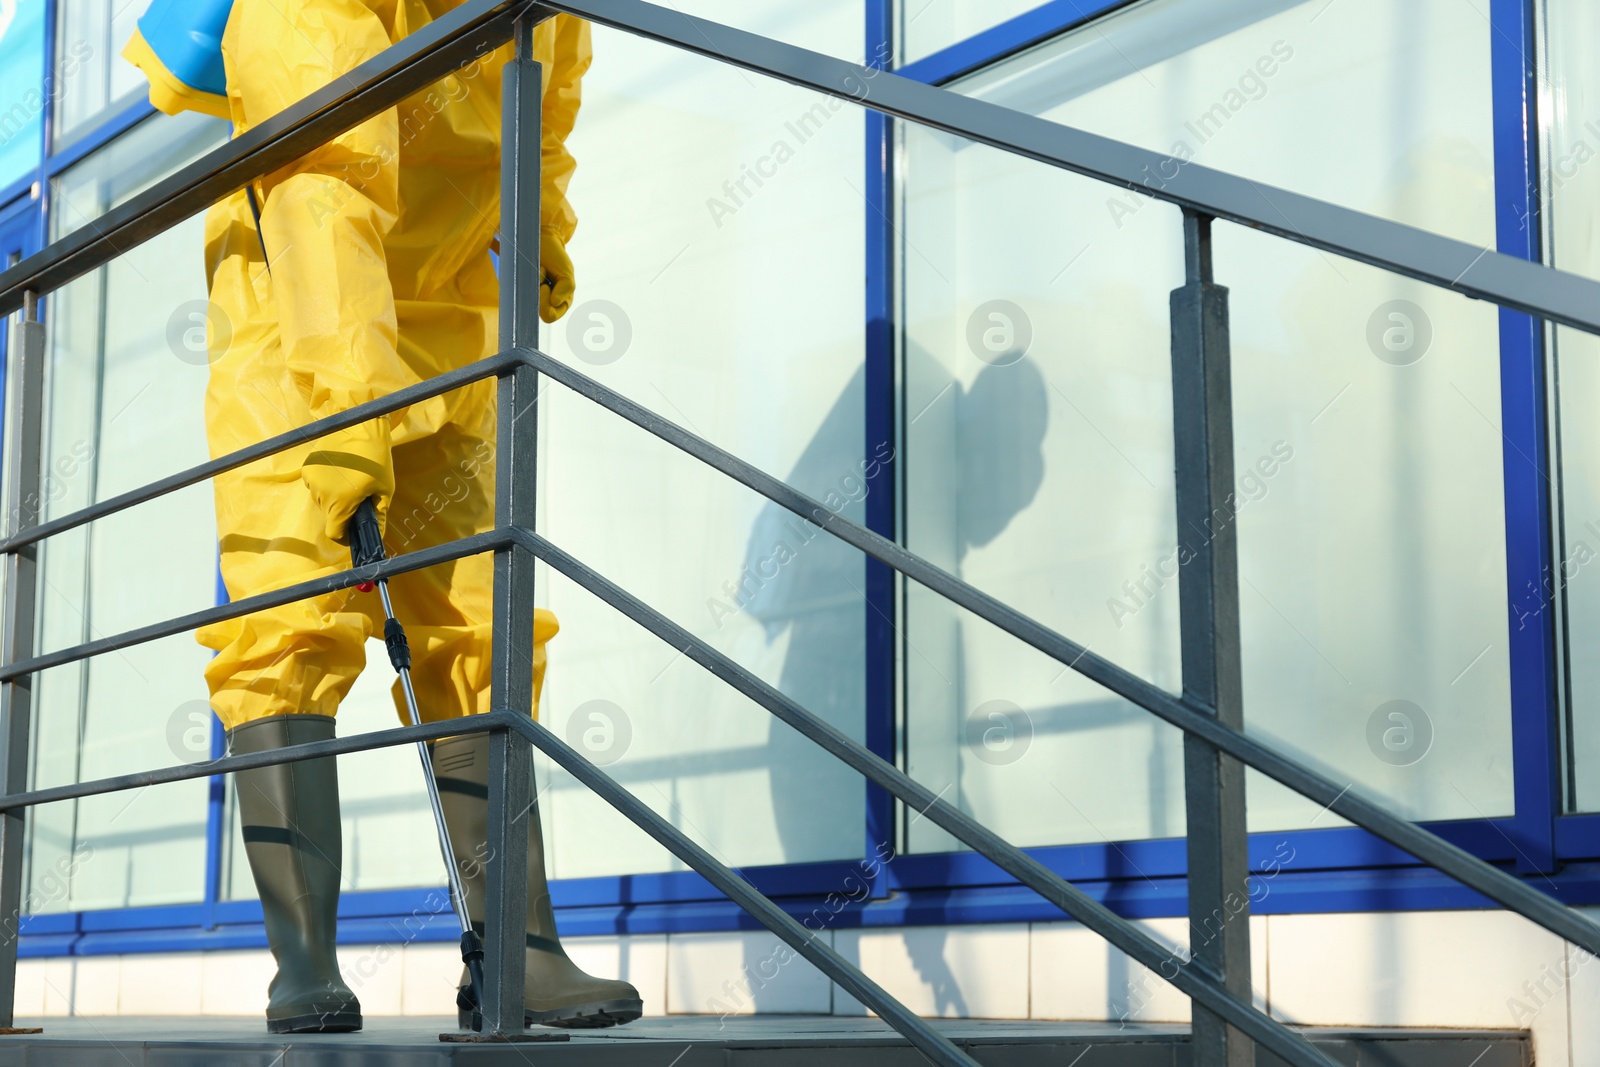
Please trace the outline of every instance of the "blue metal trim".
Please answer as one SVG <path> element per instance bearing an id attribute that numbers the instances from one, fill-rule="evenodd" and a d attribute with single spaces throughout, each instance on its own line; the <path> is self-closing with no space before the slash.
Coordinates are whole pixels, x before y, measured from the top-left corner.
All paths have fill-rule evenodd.
<path id="1" fill-rule="evenodd" d="M 202 924 L 209 929 L 215 926 L 215 908 L 222 895 L 223 875 L 222 860 L 224 849 L 225 817 L 225 776 L 219 774 L 210 776 L 207 782 L 205 845 L 204 902 L 205 916 Z M 210 755 L 213 760 L 226 754 L 226 735 L 221 723 L 213 711 Z"/>
<path id="2" fill-rule="evenodd" d="M 722 899 L 722 894 L 694 872 L 680 872 L 558 880 L 551 883 L 552 898 L 557 907 L 682 903 Z M 861 878 L 861 865 L 859 860 L 841 860 L 822 863 L 775 865 L 740 869 L 740 873 L 764 894 L 775 898 L 816 895 L 836 891 L 849 880 L 853 883 Z"/>
<path id="3" fill-rule="evenodd" d="M 77 912 L 61 912 L 22 916 L 19 923 L 19 933 L 26 936 L 68 934 L 75 934 L 79 931 L 81 914 Z"/>
<path id="4" fill-rule="evenodd" d="M 87 934 L 76 937 L 66 951 L 57 951 L 52 955 L 91 956 L 261 949 L 268 948 L 264 928 L 260 924 L 251 927 L 223 928 L 213 931 L 204 931 L 197 927 L 145 931 Z M 31 939 L 24 937 L 19 944 L 26 947 Z M 47 955 L 41 952 L 27 955 Z"/>
<path id="5" fill-rule="evenodd" d="M 18 958 L 53 958 L 71 955 L 71 947 L 75 940 L 75 935 L 47 935 L 38 937 L 26 936 L 20 938 L 18 945 Z"/>
<path id="6" fill-rule="evenodd" d="M 1187 862 L 1184 838 L 1173 838 L 1128 842 L 1087 844 L 1027 849 L 1029 854 L 1059 875 L 1075 884 L 1105 881 L 1141 882 L 1147 878 L 1184 877 Z M 1417 859 L 1357 827 L 1328 828 L 1251 834 L 1249 846 L 1253 870 L 1264 870 L 1283 847 L 1296 854 L 1296 870 L 1338 870 L 1418 866 Z M 1010 884 L 1012 879 L 972 852 L 898 856 L 887 868 L 892 891 L 912 891 Z M 1490 862 L 1510 863 L 1516 854 L 1506 835 L 1510 820 L 1475 820 L 1425 824 L 1430 831 Z"/>
<path id="7" fill-rule="evenodd" d="M 205 841 L 204 905 L 205 913 L 203 924 L 205 929 L 213 929 L 216 924 L 216 905 L 222 898 L 224 870 L 222 865 L 225 848 L 226 814 L 226 799 L 225 776 L 218 774 L 207 779 L 207 807 Z M 227 740 L 223 725 L 213 709 L 210 754 L 213 760 L 226 754 Z M 218 561 L 216 570 L 215 601 L 218 606 L 228 603 L 229 599 Z"/>
<path id="8" fill-rule="evenodd" d="M 77 930 L 88 933 L 195 927 L 199 927 L 203 914 L 203 905 L 192 903 L 95 910 L 78 913 Z M 260 909 L 257 904 L 256 915 L 259 922 Z"/>
<path id="9" fill-rule="evenodd" d="M 12 210 L 26 210 L 29 195 L 33 186 L 37 179 L 36 175 L 22 178 L 15 181 L 8 186 L 0 189 L 0 216 Z"/>
<path id="10" fill-rule="evenodd" d="M 1294 876 L 1301 911 L 1344 911 L 1388 907 L 1378 894 L 1399 886 L 1396 908 L 1484 907 L 1482 899 L 1422 867 L 1405 854 L 1352 827 L 1252 835 L 1252 866 L 1259 874 L 1279 868 Z M 81 942 L 72 953 L 152 952 L 264 946 L 259 902 L 239 900 L 24 917 L 24 938 L 77 934 Z M 559 881 L 551 885 L 565 933 L 684 932 L 741 928 L 738 909 L 691 872 Z M 1086 845 L 1030 850 L 1035 857 L 1131 916 L 1182 914 L 1185 907 L 1183 840 L 1167 839 L 1106 846 Z M 893 874 L 894 899 L 916 900 L 917 923 L 1014 921 L 1012 904 L 997 912 L 985 902 L 1034 899 L 985 861 L 969 853 L 898 857 L 884 868 Z M 409 939 L 451 941 L 456 936 L 446 918 L 447 902 L 440 887 L 344 893 L 340 903 L 340 941 L 349 944 L 391 940 L 400 929 Z M 863 899 L 861 870 L 854 862 L 754 869 L 744 873 L 800 916 L 849 898 Z M 1500 863 L 1515 857 L 1494 823 L 1435 823 L 1433 830 Z M 1600 868 L 1591 866 L 1579 880 L 1557 888 L 1577 902 L 1600 897 Z M 1575 830 L 1600 840 L 1599 816 L 1572 821 Z M 875 910 L 869 918 L 840 921 L 889 926 L 896 911 Z M 1058 918 L 1060 913 L 1034 900 L 1038 919 Z M 1364 895 L 1341 896 L 1350 886 Z M 1421 870 L 1437 881 L 1416 880 Z"/>
<path id="11" fill-rule="evenodd" d="M 7 241 L 7 247 L 19 249 L 25 257 L 39 248 L 39 243 L 36 226 L 30 227 L 37 213 L 37 204 L 31 201 L 23 201 L 16 204 L 0 207 L 0 234 L 8 234 L 14 231 L 18 236 L 16 243 L 11 243 L 9 237 L 0 237 L 0 240 Z"/>
<path id="12" fill-rule="evenodd" d="M 44 170 L 47 178 L 54 177 L 141 122 L 160 113 L 144 98 L 140 98 L 74 139 L 46 158 Z"/>
<path id="13" fill-rule="evenodd" d="M 865 524 L 873 531 L 891 539 L 897 536 L 897 447 L 896 406 L 893 212 L 894 208 L 893 134 L 891 119 L 871 109 L 865 115 L 865 248 L 864 455 L 867 490 Z M 865 556 L 865 745 L 871 752 L 892 763 L 896 761 L 896 640 L 893 620 L 897 615 L 896 580 L 892 568 Z M 893 799 L 879 785 L 865 783 L 865 857 L 890 854 L 898 848 Z M 866 63 L 875 69 L 888 69 L 893 61 L 893 0 L 866 0 Z M 885 892 L 882 873 L 874 878 L 873 895 Z"/>
<path id="14" fill-rule="evenodd" d="M 1285 852 L 1282 867 L 1251 879 L 1254 915 L 1457 910 L 1498 910 L 1492 903 L 1430 868 L 1313 871 L 1300 869 L 1302 856 Z M 783 906 L 791 915 L 818 929 L 843 929 L 1065 921 L 1063 914 L 1020 886 L 983 886 L 968 888 L 918 890 L 880 899 L 815 898 L 789 901 Z M 255 920 L 232 923 L 207 931 L 192 925 L 123 929 L 96 919 L 96 914 L 30 917 L 24 921 L 20 953 L 32 957 L 265 948 L 266 942 L 257 907 Z M 564 937 L 710 932 L 755 929 L 753 920 L 729 900 L 692 903 L 563 908 L 557 917 Z M 340 919 L 337 938 L 341 945 L 391 945 L 455 942 L 458 935 L 452 918 L 442 913 L 419 910 Z M 1087 894 L 1129 918 L 1180 917 L 1187 911 L 1186 882 L 1181 876 L 1082 883 Z M 1572 864 L 1548 880 L 1554 896 L 1573 907 L 1600 904 L 1600 863 Z M 153 920 L 161 909 L 143 909 Z M 442 889 L 416 893 L 442 896 Z M 349 894 L 382 897 L 390 894 Z"/>
<path id="15" fill-rule="evenodd" d="M 1515 814 L 1508 832 L 1518 851 L 1517 870 L 1523 874 L 1556 870 L 1554 822 L 1559 812 L 1558 688 L 1556 678 L 1556 613 L 1551 608 L 1557 576 L 1554 560 L 1543 325 L 1526 314 L 1500 310 L 1501 394 L 1506 531 Z M 1533 0 L 1492 0 L 1490 8 L 1497 250 L 1535 262 L 1540 259 L 1534 21 Z"/>
<path id="16" fill-rule="evenodd" d="M 1562 816 L 1556 820 L 1555 830 L 1557 855 L 1562 862 L 1577 860 L 1600 860 L 1600 814 Z"/>
<path id="17" fill-rule="evenodd" d="M 450 914 L 450 908 L 447 895 L 442 888 L 424 887 L 383 890 L 372 890 L 342 894 L 339 915 L 341 920 L 369 919 L 407 915 L 415 913 L 432 914 Z"/>
<path id="18" fill-rule="evenodd" d="M 949 47 L 904 66 L 896 73 L 930 84 L 944 84 L 1128 4 L 1134 0 L 1051 0 L 1051 1 Z"/>

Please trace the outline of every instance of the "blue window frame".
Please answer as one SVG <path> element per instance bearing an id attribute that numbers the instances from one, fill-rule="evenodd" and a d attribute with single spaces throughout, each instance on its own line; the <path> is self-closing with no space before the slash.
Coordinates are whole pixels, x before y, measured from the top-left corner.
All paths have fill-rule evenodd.
<path id="1" fill-rule="evenodd" d="M 1430 824 L 1438 834 L 1492 862 L 1543 877 L 1539 883 L 1570 904 L 1600 904 L 1600 815 L 1563 815 L 1561 810 L 1555 612 L 1540 611 L 1536 625 L 1511 626 L 1512 715 L 1516 805 L 1512 817 Z M 1263 913 L 1481 907 L 1488 902 L 1357 828 L 1334 828 L 1252 836 L 1252 855 L 1261 863 L 1285 842 L 1299 858 L 1257 910 Z M 1519 313 L 1500 313 L 1509 610 L 1517 621 L 1518 591 L 1551 589 L 1553 564 L 1544 334 L 1541 324 Z M 191 905 L 35 916 L 25 920 L 22 953 L 29 956 L 262 946 L 258 905 L 220 899 L 224 829 L 222 780 L 214 777 L 208 796 L 206 899 Z M 1490 0 L 1498 251 L 1531 259 L 1542 255 L 1535 226 L 1538 193 L 1534 0 Z M 1057 919 L 1061 915 L 971 853 L 906 855 L 878 868 L 863 904 L 836 916 L 841 927 Z M 866 121 L 866 452 L 898 439 L 896 201 L 893 121 L 871 112 Z M 565 932 L 576 934 L 737 929 L 755 925 L 694 873 L 679 873 L 563 880 L 552 887 Z M 1033 849 L 1035 857 L 1127 916 L 1149 917 L 1185 914 L 1184 847 L 1181 838 Z M 1052 0 L 896 72 L 921 81 L 941 85 L 1116 9 L 1132 0 Z M 897 579 L 886 567 L 867 562 L 867 744 L 885 759 L 897 756 Z M 125 109 L 45 159 L 37 174 L 0 190 L 0 248 L 32 252 L 47 229 L 48 197 L 29 202 L 28 191 L 153 114 L 144 102 Z M 755 885 L 806 913 L 829 894 L 844 893 L 862 877 L 858 863 L 836 862 L 747 869 Z M 396 919 L 414 915 L 437 891 L 422 889 L 347 893 L 341 904 L 341 941 L 365 942 L 393 939 Z M 874 65 L 891 66 L 896 0 L 866 0 L 863 53 Z M 867 525 L 894 537 L 901 512 L 896 467 L 884 464 L 868 499 Z M 880 788 L 867 790 L 863 857 L 897 842 L 895 807 Z M 453 923 L 444 915 L 421 931 L 423 940 L 453 940 Z M 44 55 L 51 55 L 58 0 L 46 0 Z"/>
<path id="2" fill-rule="evenodd" d="M 1518 589 L 1545 590 L 1554 577 L 1545 348 L 1543 324 L 1528 315 L 1500 310 L 1502 426 L 1504 440 L 1509 602 L 1516 605 Z M 1542 610 L 1534 624 L 1510 627 L 1515 813 L 1508 835 L 1517 849 L 1516 867 L 1520 873 L 1548 873 L 1556 869 L 1555 823 L 1559 813 L 1559 751 L 1555 611 Z M 1528 224 L 1537 209 L 1538 179 L 1533 132 L 1537 130 L 1534 11 L 1529 0 L 1496 0 L 1491 4 L 1497 244 L 1499 252 L 1535 261 L 1541 257 L 1538 228 Z"/>

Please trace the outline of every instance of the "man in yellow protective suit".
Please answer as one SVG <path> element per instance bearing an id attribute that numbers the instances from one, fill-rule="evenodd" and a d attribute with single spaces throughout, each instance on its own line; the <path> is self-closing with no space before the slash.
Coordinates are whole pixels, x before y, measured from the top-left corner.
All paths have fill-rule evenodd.
<path id="1" fill-rule="evenodd" d="M 254 185 L 260 227 L 245 191 L 213 207 L 206 222 L 206 256 L 215 307 L 206 416 L 211 452 L 224 454 L 492 354 L 496 347 L 498 284 L 490 253 L 499 220 L 500 71 L 511 54 L 508 45 Z M 377 497 L 391 553 L 453 541 L 493 527 L 495 386 L 490 380 L 217 477 L 215 489 L 223 577 L 234 600 L 349 568 L 346 525 L 362 500 Z M 274 1032 L 359 1030 L 360 1004 L 339 973 L 334 942 L 342 847 L 336 769 L 332 757 L 237 774 L 242 833 L 279 970 L 269 989 L 268 1030 Z M 351 590 L 205 627 L 198 639 L 217 653 L 205 674 L 235 754 L 331 738 L 336 710 L 365 664 L 367 639 L 383 629 L 377 597 Z M 231 11 L 223 44 L 230 115 L 240 134 L 336 79 L 458 4 L 458 0 L 242 0 Z M 392 579 L 396 609 L 412 637 L 416 689 L 425 720 L 488 712 L 493 561 L 481 556 Z M 565 248 L 577 222 L 565 193 L 576 163 L 563 144 L 574 123 L 591 50 L 588 24 L 562 14 L 538 26 L 534 52 L 544 68 L 541 316 L 553 322 L 571 305 L 575 276 Z M 575 1027 L 612 1025 L 639 1017 L 642 1005 L 632 985 L 588 976 L 569 960 L 556 938 L 536 809 L 528 819 L 527 1023 Z M 481 735 L 438 743 L 433 754 L 472 919 L 481 926 L 485 878 L 487 739 Z M 542 682 L 545 644 L 558 630 L 554 616 L 541 610 L 536 627 L 536 673 Z"/>

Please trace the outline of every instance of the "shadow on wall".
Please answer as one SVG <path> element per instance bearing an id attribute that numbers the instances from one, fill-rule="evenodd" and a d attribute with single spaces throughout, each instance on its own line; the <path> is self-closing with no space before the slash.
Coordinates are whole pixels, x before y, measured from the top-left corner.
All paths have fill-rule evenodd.
<path id="1" fill-rule="evenodd" d="M 777 688 L 858 742 L 864 738 L 864 649 L 867 612 L 877 610 L 865 603 L 865 559 L 862 553 L 770 502 L 752 524 L 738 606 L 761 624 L 769 645 L 789 637 Z M 1044 476 L 1043 442 L 1049 416 L 1044 377 L 1030 359 L 985 367 L 966 389 L 926 354 L 914 353 L 915 371 L 926 382 L 939 373 L 954 392 L 960 551 L 992 543 L 1037 495 Z M 787 863 L 838 858 L 837 826 L 864 826 L 864 779 L 786 725 L 773 718 L 766 752 L 776 829 Z M 851 521 L 864 524 L 868 494 L 892 491 L 879 474 L 895 457 L 894 441 L 863 441 L 864 373 L 858 371 L 842 392 L 785 480 Z M 965 1007 L 941 951 L 913 953 L 912 963 L 937 992 L 940 1005 L 960 1013 Z M 743 979 L 755 1011 L 772 1010 L 771 958 L 752 948 L 748 955 Z M 864 841 L 850 856 L 863 856 L 875 846 Z"/>

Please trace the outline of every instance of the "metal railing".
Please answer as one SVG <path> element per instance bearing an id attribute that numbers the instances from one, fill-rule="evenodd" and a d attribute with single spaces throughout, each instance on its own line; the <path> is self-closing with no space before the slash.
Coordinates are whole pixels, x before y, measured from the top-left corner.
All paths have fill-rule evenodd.
<path id="1" fill-rule="evenodd" d="M 1515 878 L 1242 732 L 1236 534 L 1226 504 L 1233 482 L 1226 290 L 1212 278 L 1210 226 L 1217 217 L 1592 333 L 1600 333 L 1600 283 L 1188 163 L 1156 185 L 1167 157 L 636 0 L 471 0 L 356 70 L 0 276 L 0 314 L 25 311 L 17 335 L 20 370 L 7 444 L 16 530 L 0 542 L 8 563 L 0 669 L 0 1024 L 11 1022 L 26 808 L 50 802 L 471 732 L 490 734 L 485 1025 L 500 1032 L 522 1029 L 526 834 L 515 815 L 532 806 L 530 744 L 583 782 L 899 1031 L 934 1063 L 971 1067 L 973 1060 L 714 857 L 532 718 L 533 562 L 542 560 L 724 681 L 1192 998 L 1196 1063 L 1204 1067 L 1247 1065 L 1257 1044 L 1298 1067 L 1332 1067 L 1326 1055 L 1251 1004 L 1247 922 L 1201 927 L 1248 889 L 1242 768 L 1250 766 L 1578 946 L 1600 953 L 1600 927 Z M 530 54 L 533 25 L 558 10 L 1165 200 L 1183 207 L 1186 283 L 1171 295 L 1177 473 L 1183 696 L 1170 694 L 537 349 L 537 252 L 540 76 Z M 899 770 L 535 532 L 533 464 L 540 374 L 602 406 L 1184 731 L 1192 957 L 1173 952 Z M 45 523 L 39 518 L 45 335 L 37 315 L 38 297 L 71 281 L 510 39 L 518 46 L 505 74 L 500 354 Z M 45 789 L 26 789 L 33 678 L 42 670 L 286 603 L 483 552 L 495 553 L 492 713 Z M 320 436 L 491 377 L 498 379 L 496 526 L 493 531 L 45 654 L 34 653 L 37 545 L 43 540 Z"/>

